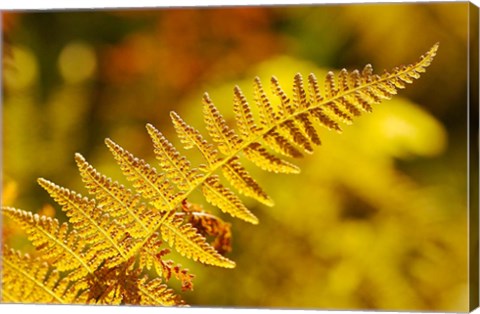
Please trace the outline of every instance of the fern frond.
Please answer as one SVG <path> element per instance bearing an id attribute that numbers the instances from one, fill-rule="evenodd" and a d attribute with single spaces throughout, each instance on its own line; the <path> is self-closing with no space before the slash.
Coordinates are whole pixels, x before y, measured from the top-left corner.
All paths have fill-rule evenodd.
<path id="1" fill-rule="evenodd" d="M 66 277 L 62 277 L 57 269 L 51 269 L 45 261 L 39 258 L 31 258 L 28 254 L 24 255 L 17 251 L 4 247 L 2 257 L 2 302 L 15 303 L 38 303 L 85 304 L 86 298 L 85 292 L 80 290 L 77 286 Z"/>
<path id="2" fill-rule="evenodd" d="M 438 48 L 436 44 L 414 64 L 395 68 L 380 75 L 374 74 L 372 66 L 368 65 L 360 72 L 343 69 L 336 75 L 329 71 L 325 78 L 322 92 L 315 76 L 310 73 L 306 87 L 300 74 L 295 75 L 291 97 L 284 91 L 275 76 L 270 79 L 272 91 L 279 105 L 272 106 L 273 101 L 267 97 L 259 78 L 254 79 L 254 104 L 258 109 L 260 120 L 258 126 L 252 114 L 252 109 L 238 86 L 233 89 L 233 109 L 239 134 L 230 126 L 206 93 L 203 98 L 203 116 L 212 143 L 203 138 L 200 131 L 189 125 L 176 113 L 169 114 L 178 136 L 186 149 L 197 148 L 207 162 L 196 168 L 152 125 L 147 124 L 147 130 L 153 142 L 155 156 L 161 167 L 160 172 L 107 138 L 106 143 L 127 179 L 133 184 L 133 191 L 100 173 L 78 153 L 75 158 L 83 181 L 90 194 L 94 196 L 92 200 L 40 178 L 39 183 L 62 208 L 70 222 L 61 224 L 57 220 L 7 207 L 2 208 L 5 215 L 21 224 L 35 247 L 49 265 L 11 251 L 4 255 L 4 271 L 7 285 L 16 280 L 21 283 L 3 294 L 8 301 L 20 300 L 20 292 L 35 302 L 82 302 L 117 304 L 184 305 L 183 301 L 158 278 L 141 277 L 145 270 L 154 270 L 167 281 L 173 276 L 181 281 L 183 289 L 191 289 L 193 276 L 185 269 L 163 258 L 170 250 L 160 246 L 166 243 L 183 256 L 206 264 L 228 268 L 235 268 L 235 263 L 221 254 L 231 251 L 231 225 L 189 203 L 188 199 L 195 190 L 201 189 L 206 201 L 228 214 L 254 224 L 258 223 L 257 217 L 247 209 L 238 196 L 220 182 L 218 171 L 241 194 L 251 197 L 269 206 L 273 206 L 273 201 L 243 166 L 239 158 L 241 154 L 263 170 L 284 173 L 299 173 L 299 168 L 275 154 L 296 158 L 312 152 L 321 142 L 316 126 L 341 132 L 340 124 L 351 124 L 354 118 L 372 110 L 373 105 L 390 98 L 420 75 L 432 61 Z"/>

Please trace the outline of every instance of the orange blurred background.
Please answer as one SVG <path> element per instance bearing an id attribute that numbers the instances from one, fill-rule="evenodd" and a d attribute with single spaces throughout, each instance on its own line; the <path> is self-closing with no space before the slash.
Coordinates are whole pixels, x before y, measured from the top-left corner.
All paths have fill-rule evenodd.
<path id="1" fill-rule="evenodd" d="M 3 12 L 3 181 L 2 204 L 66 219 L 36 182 L 36 178 L 43 177 L 84 194 L 73 158 L 74 152 L 81 152 L 97 169 L 121 181 L 121 173 L 103 143 L 105 137 L 111 138 L 134 154 L 147 160 L 153 160 L 153 148 L 144 126 L 151 122 L 179 147 L 168 113 L 173 109 L 199 129 L 204 128 L 201 116 L 201 95 L 206 90 L 226 117 L 232 119 L 232 89 L 236 83 L 247 93 L 256 74 L 265 81 L 275 74 L 285 87 L 291 84 L 294 73 L 325 75 L 326 70 L 361 68 L 370 62 L 378 73 L 398 65 L 412 63 L 435 43 L 440 42 L 439 55 L 420 80 L 346 129 L 343 135 L 322 133 L 322 145 L 313 156 L 297 161 L 303 173 L 288 178 L 251 169 L 252 173 L 275 201 L 273 209 L 245 200 L 261 221 L 257 227 L 233 220 L 233 251 L 230 257 L 237 262 L 237 269 L 229 270 L 208 267 L 178 258 L 196 275 L 195 290 L 183 296 L 191 305 L 213 306 L 450 311 L 466 311 L 468 306 L 467 191 L 467 93 L 468 3 L 413 3 L 409 4 L 379 4 L 167 9 Z M 12 247 L 31 250 L 23 234 L 7 224 L 3 224 L 4 239 Z"/>

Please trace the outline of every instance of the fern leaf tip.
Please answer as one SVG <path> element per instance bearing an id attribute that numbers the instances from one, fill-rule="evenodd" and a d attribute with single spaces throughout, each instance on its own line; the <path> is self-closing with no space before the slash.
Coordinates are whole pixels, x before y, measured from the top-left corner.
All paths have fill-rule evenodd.
<path id="1" fill-rule="evenodd" d="M 440 43 L 438 42 L 436 42 L 424 56 L 429 57 L 433 59 L 436 55 L 438 51 Z"/>
<path id="2" fill-rule="evenodd" d="M 173 119 L 174 118 L 180 118 L 180 115 L 174 111 L 170 111 L 170 113 L 169 113 L 171 118 Z"/>
<path id="3" fill-rule="evenodd" d="M 163 134 L 161 134 L 161 133 L 156 127 L 149 123 L 147 123 L 146 126 L 146 128 L 148 132 L 152 137 L 157 137 L 155 136 L 161 135 L 163 136 Z"/>
<path id="4" fill-rule="evenodd" d="M 41 186 L 44 187 L 52 184 L 53 183 L 48 180 L 42 177 L 41 177 L 37 179 L 37 183 Z"/>
<path id="5" fill-rule="evenodd" d="M 157 129 L 150 123 L 148 123 L 147 122 L 146 127 L 148 131 L 155 130 Z"/>
<path id="6" fill-rule="evenodd" d="M 115 145 L 115 143 L 109 138 L 105 138 L 104 143 L 105 141 L 105 144 L 109 147 Z"/>
<path id="7" fill-rule="evenodd" d="M 75 152 L 75 161 L 80 162 L 85 162 L 86 160 L 81 154 L 77 152 L 76 154 Z"/>
<path id="8" fill-rule="evenodd" d="M 205 103 L 210 103 L 212 102 L 210 97 L 208 93 L 209 92 L 206 92 L 204 93 L 202 98 Z"/>

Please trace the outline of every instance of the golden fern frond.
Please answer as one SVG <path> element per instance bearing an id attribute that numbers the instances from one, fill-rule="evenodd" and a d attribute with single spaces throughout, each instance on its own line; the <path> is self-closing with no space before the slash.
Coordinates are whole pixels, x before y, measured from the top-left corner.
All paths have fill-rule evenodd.
<path id="1" fill-rule="evenodd" d="M 274 100 L 268 98 L 259 78 L 254 78 L 254 105 L 258 110 L 253 110 L 238 86 L 234 87 L 233 108 L 238 133 L 230 126 L 206 93 L 203 98 L 203 116 L 212 144 L 204 138 L 198 130 L 188 124 L 176 113 L 169 114 L 178 136 L 186 149 L 197 147 L 207 163 L 195 168 L 151 123 L 146 126 L 153 143 L 155 156 L 161 168 L 157 170 L 107 138 L 106 143 L 127 179 L 133 183 L 134 191 L 100 173 L 78 153 L 75 158 L 84 184 L 95 199 L 91 200 L 43 179 L 39 179 L 40 184 L 62 208 L 68 217 L 72 231 L 67 223 L 61 224 L 55 219 L 43 217 L 8 207 L 2 209 L 5 215 L 19 222 L 36 248 L 55 269 L 47 268 L 33 261 L 34 275 L 23 279 L 22 294 L 38 288 L 47 292 L 47 300 L 62 303 L 64 295 L 69 300 L 85 300 L 90 303 L 179 305 L 185 303 L 158 278 L 142 277 L 144 269 L 154 270 L 168 281 L 173 276 L 182 281 L 182 289 L 192 289 L 192 274 L 162 257 L 170 251 L 160 247 L 164 242 L 184 256 L 203 263 L 228 268 L 235 268 L 235 263 L 221 254 L 230 251 L 231 239 L 230 225 L 189 205 L 188 200 L 193 191 L 200 189 L 208 203 L 233 216 L 254 224 L 258 223 L 257 217 L 247 209 L 237 194 L 222 184 L 217 172 L 221 172 L 228 182 L 240 193 L 271 206 L 272 200 L 241 163 L 240 154 L 263 170 L 282 173 L 299 173 L 299 168 L 276 154 L 296 158 L 313 152 L 314 146 L 322 144 L 316 126 L 341 132 L 340 123 L 351 124 L 354 118 L 372 110 L 372 106 L 395 95 L 397 91 L 419 77 L 431 63 L 438 48 L 437 43 L 414 64 L 396 68 L 381 75 L 374 75 L 372 65 L 367 65 L 361 72 L 342 69 L 336 77 L 331 71 L 326 75 L 322 91 L 315 75 L 309 74 L 306 88 L 301 74 L 295 75 L 291 97 L 285 92 L 275 77 L 270 80 Z M 17 257 L 13 253 L 7 258 L 18 259 L 22 267 L 29 264 L 32 259 Z M 11 263 L 9 267 L 21 277 L 25 275 Z M 15 300 L 15 289 L 7 292 L 7 298 Z M 253 116 L 255 111 L 260 115 L 258 126 Z M 58 271 L 66 271 L 64 279 L 59 278 Z M 75 279 L 79 279 L 75 286 L 65 283 Z M 83 293 L 88 287 L 88 296 Z"/>
<path id="2" fill-rule="evenodd" d="M 431 63 L 438 47 L 436 44 L 418 63 L 404 67 L 395 69 L 380 76 L 374 74 L 371 65 L 367 65 L 362 72 L 341 70 L 337 77 L 330 71 L 325 77 L 323 97 L 316 77 L 312 74 L 308 76 L 308 88 L 305 88 L 302 76 L 298 74 L 294 77 L 292 98 L 287 95 L 276 78 L 271 78 L 272 93 L 279 98 L 280 104 L 275 108 L 267 96 L 258 77 L 254 81 L 254 101 L 259 110 L 261 127 L 256 125 L 249 104 L 239 87 L 235 85 L 233 107 L 237 126 L 240 132 L 240 136 L 231 128 L 207 94 L 203 98 L 203 111 L 206 128 L 215 145 L 205 140 L 198 130 L 184 122 L 180 116 L 172 111 L 170 115 L 178 136 L 186 149 L 197 147 L 204 157 L 208 165 L 201 165 L 202 173 L 191 167 L 190 162 L 164 137 L 162 133 L 148 123 L 147 129 L 154 143 L 156 157 L 167 177 L 182 192 L 181 197 L 170 203 L 169 209 L 175 209 L 182 199 L 187 197 L 200 186 L 207 201 L 227 213 L 252 223 L 257 223 L 258 219 L 251 213 L 234 193 L 222 184 L 214 172 L 220 169 L 228 181 L 241 193 L 254 198 L 267 205 L 273 205 L 273 201 L 247 172 L 238 159 L 238 154 L 243 153 L 245 157 L 264 170 L 276 172 L 293 173 L 299 172 L 298 167 L 270 153 L 267 147 L 284 156 L 296 158 L 303 156 L 303 152 L 312 154 L 313 146 L 322 144 L 319 135 L 314 125 L 316 123 L 330 130 L 341 132 L 340 123 L 350 124 L 357 115 L 371 111 L 371 105 L 378 103 L 396 93 L 396 88 L 402 88 L 420 73 Z M 217 148 L 225 157 L 219 158 Z M 141 172 L 150 170 L 146 168 Z"/>
<path id="3" fill-rule="evenodd" d="M 43 260 L 39 258 L 32 258 L 27 254 L 24 255 L 17 251 L 4 247 L 2 257 L 2 302 L 9 303 L 38 303 L 85 304 L 87 295 L 66 277 L 62 276 L 57 269 L 53 269 Z"/>

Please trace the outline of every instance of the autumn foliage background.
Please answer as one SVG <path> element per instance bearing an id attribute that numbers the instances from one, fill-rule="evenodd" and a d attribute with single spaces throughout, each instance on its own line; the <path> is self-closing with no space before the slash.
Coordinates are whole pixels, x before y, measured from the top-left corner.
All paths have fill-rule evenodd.
<path id="1" fill-rule="evenodd" d="M 64 219 L 62 214 L 36 182 L 36 178 L 43 177 L 80 192 L 84 191 L 72 156 L 79 151 L 102 172 L 120 181 L 124 180 L 102 141 L 108 136 L 137 156 L 153 161 L 153 148 L 144 127 L 147 122 L 155 125 L 173 142 L 178 144 L 167 112 L 175 110 L 189 123 L 202 129 L 200 96 L 206 90 L 225 116 L 232 119 L 232 88 L 237 83 L 249 97 L 253 77 L 257 75 L 265 82 L 275 74 L 285 87 L 292 82 L 294 73 L 324 75 L 327 70 L 360 68 L 370 62 L 377 72 L 414 61 L 437 41 L 441 47 L 435 61 L 423 77 L 399 96 L 374 108 L 374 112 L 359 119 L 341 135 L 322 132 L 322 145 L 314 154 L 298 162 L 303 171 L 298 175 L 276 175 L 249 169 L 275 201 L 276 206 L 270 208 L 245 200 L 261 222 L 256 226 L 233 220 L 233 252 L 228 255 L 238 266 L 232 270 L 204 266 L 179 257 L 179 261 L 196 275 L 194 291 L 182 295 L 190 305 L 216 306 L 465 311 L 468 305 L 467 196 L 467 81 L 468 3 L 421 3 L 417 4 L 334 5 L 305 6 L 118 10 L 65 12 L 3 12 L 3 181 L 2 204 Z M 8 245 L 28 252 L 31 248 L 23 233 L 8 220 L 3 223 L 3 239 Z"/>

